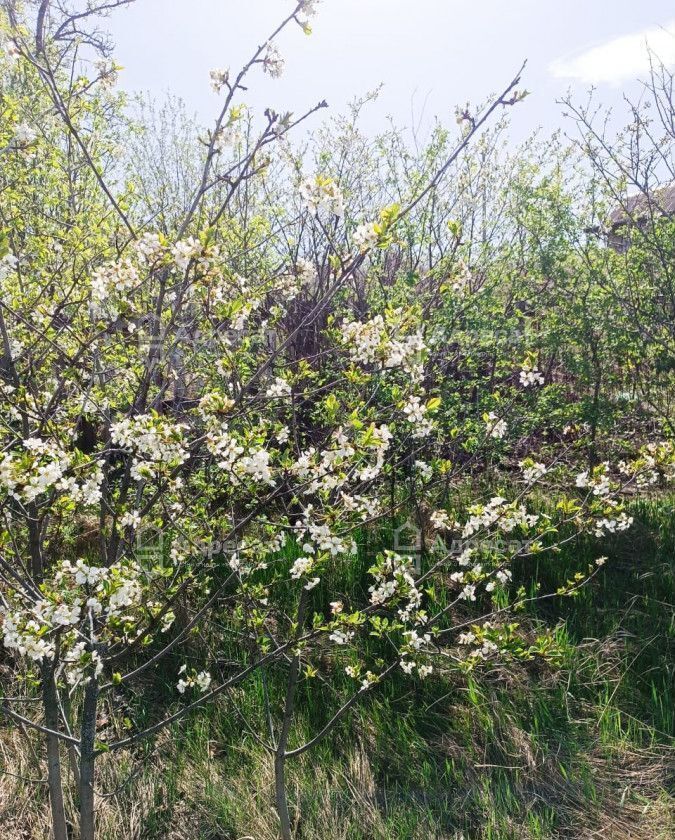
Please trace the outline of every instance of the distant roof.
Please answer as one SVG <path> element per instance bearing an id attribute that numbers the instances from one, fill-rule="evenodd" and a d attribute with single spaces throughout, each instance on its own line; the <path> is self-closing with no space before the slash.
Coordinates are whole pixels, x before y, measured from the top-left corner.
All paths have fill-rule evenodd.
<path id="1" fill-rule="evenodd" d="M 675 215 L 675 181 L 645 193 L 643 192 L 628 196 L 620 207 L 616 207 L 609 215 L 609 227 L 613 229 L 630 221 L 640 221 L 653 214 L 660 215 Z"/>

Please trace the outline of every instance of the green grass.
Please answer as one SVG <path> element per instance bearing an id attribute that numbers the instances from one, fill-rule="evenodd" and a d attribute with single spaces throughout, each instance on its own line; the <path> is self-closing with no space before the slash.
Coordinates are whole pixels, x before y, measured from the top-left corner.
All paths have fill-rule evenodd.
<path id="1" fill-rule="evenodd" d="M 464 677 L 456 672 L 440 673 L 421 684 L 397 675 L 369 693 L 327 740 L 288 765 L 289 789 L 298 838 L 317 840 L 372 840 L 379 839 L 526 840 L 601 837 L 661 840 L 675 836 L 675 751 L 675 626 L 673 600 L 675 573 L 675 507 L 669 502 L 635 505 L 635 527 L 601 549 L 610 558 L 594 581 L 574 599 L 556 599 L 532 606 L 526 620 L 553 625 L 563 657 L 560 669 L 533 663 L 488 669 Z M 101 786 L 111 788 L 136 771 L 115 797 L 106 800 L 99 815 L 102 838 L 137 837 L 146 840 L 223 840 L 276 838 L 270 755 L 244 729 L 239 713 L 264 733 L 264 686 L 258 674 L 232 695 L 235 706 L 226 699 L 185 721 L 129 760 L 126 770 L 106 755 L 101 765 Z M 551 590 L 598 555 L 598 546 L 590 539 L 571 544 L 554 560 L 540 560 L 535 573 L 544 590 Z M 316 679 L 302 682 L 292 743 L 307 739 L 328 720 L 333 706 Z M 363 551 L 344 581 L 345 595 L 365 586 L 369 557 Z M 166 692 L 153 698 L 152 716 L 174 703 L 175 662 L 166 665 Z M 280 702 L 285 684 L 273 671 L 267 678 L 272 704 Z M 198 641 L 181 649 L 181 657 L 198 654 Z M 339 690 L 343 678 L 339 669 L 333 676 Z M 33 837 L 48 836 L 37 827 Z"/>
<path id="2" fill-rule="evenodd" d="M 610 830 L 609 837 L 668 837 L 672 828 L 674 758 L 671 750 L 675 727 L 673 584 L 675 577 L 675 512 L 671 504 L 644 503 L 635 507 L 636 527 L 602 549 L 611 558 L 596 580 L 575 599 L 561 599 L 531 608 L 530 619 L 557 623 L 556 638 L 566 655 L 560 671 L 522 666 L 461 677 L 455 674 L 412 685 L 398 676 L 379 687 L 344 721 L 331 738 L 289 766 L 291 801 L 298 817 L 299 838 L 456 838 L 491 840 L 590 836 L 592 829 Z M 275 837 L 269 755 L 245 733 L 232 709 L 225 703 L 173 733 L 172 760 L 166 763 L 161 805 L 151 812 L 145 837 L 189 836 L 170 832 L 172 807 L 193 809 L 198 827 L 194 838 Z M 599 553 L 592 540 L 579 540 L 553 561 L 540 560 L 536 574 L 544 589 L 555 587 Z M 331 713 L 318 686 L 308 680 L 301 689 L 294 738 L 299 741 L 317 731 Z M 238 709 L 257 725 L 262 725 L 262 686 L 256 678 L 235 696 Z M 367 558 L 361 557 L 350 571 L 345 589 L 363 587 Z M 278 699 L 283 685 L 270 685 L 271 698 Z M 185 797 L 186 774 L 190 777 L 189 796 Z"/>

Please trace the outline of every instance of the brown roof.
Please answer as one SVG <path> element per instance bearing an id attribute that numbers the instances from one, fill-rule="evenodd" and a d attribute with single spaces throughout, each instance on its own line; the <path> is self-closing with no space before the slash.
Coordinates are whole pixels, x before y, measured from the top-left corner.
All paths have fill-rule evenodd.
<path id="1" fill-rule="evenodd" d="M 610 214 L 608 221 L 610 229 L 615 229 L 626 223 L 643 221 L 653 215 L 675 215 L 675 181 L 648 192 L 641 192 L 627 197 L 620 206 L 615 208 Z"/>

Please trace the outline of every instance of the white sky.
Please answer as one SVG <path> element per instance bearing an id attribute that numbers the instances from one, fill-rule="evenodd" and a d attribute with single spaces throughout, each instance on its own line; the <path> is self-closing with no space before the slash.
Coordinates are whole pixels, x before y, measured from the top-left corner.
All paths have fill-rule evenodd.
<path id="1" fill-rule="evenodd" d="M 347 101 L 385 83 L 379 100 L 366 114 L 368 130 L 383 128 L 390 113 L 399 124 L 411 125 L 412 114 L 426 126 L 434 114 L 451 121 L 455 103 L 476 102 L 506 84 L 526 57 L 529 63 L 522 84 L 533 93 L 513 114 L 515 135 L 522 136 L 540 125 L 550 131 L 563 123 L 555 100 L 570 87 L 581 97 L 593 82 L 604 102 L 615 105 L 646 66 L 646 41 L 670 64 L 675 66 L 675 2 L 671 0 L 414 0 L 322 0 L 310 38 L 293 25 L 279 41 L 287 65 L 281 80 L 272 80 L 255 70 L 247 99 L 257 110 L 268 106 L 297 113 L 326 98 L 334 112 L 343 110 Z M 160 99 L 168 90 L 182 97 L 206 124 L 217 110 L 218 98 L 209 88 L 208 70 L 217 67 L 238 67 L 293 6 L 293 0 L 138 0 L 131 8 L 117 12 L 108 22 L 118 46 L 114 56 L 125 67 L 119 84 L 129 91 L 147 90 Z"/>

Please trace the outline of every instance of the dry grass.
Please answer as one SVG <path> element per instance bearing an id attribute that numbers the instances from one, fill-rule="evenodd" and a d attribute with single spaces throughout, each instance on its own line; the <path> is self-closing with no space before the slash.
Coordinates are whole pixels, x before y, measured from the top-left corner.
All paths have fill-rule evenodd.
<path id="1" fill-rule="evenodd" d="M 154 759 L 135 766 L 103 755 L 99 770 L 98 790 L 113 792 L 99 797 L 97 816 L 100 840 L 244 840 L 276 840 L 278 834 L 271 794 L 273 786 L 271 766 L 263 755 L 248 755 L 241 772 L 228 773 L 218 756 L 208 755 L 198 762 L 178 758 L 168 737 L 157 745 Z M 557 828 L 550 834 L 537 834 L 528 821 L 504 814 L 499 834 L 484 833 L 478 825 L 471 837 L 548 838 L 559 840 L 668 840 L 675 836 L 675 799 L 671 794 L 675 777 L 675 750 L 664 747 L 636 748 L 623 747 L 600 748 L 584 758 L 592 776 L 592 793 L 587 778 L 578 777 L 573 769 L 563 774 L 559 757 L 542 757 L 526 732 L 515 729 L 508 733 L 510 761 L 509 790 L 521 805 L 521 815 L 543 804 L 555 813 Z M 449 833 L 424 814 L 399 830 L 407 832 L 394 835 L 387 790 L 378 785 L 367 747 L 358 741 L 349 748 L 338 766 L 325 766 L 305 757 L 293 766 L 290 775 L 290 800 L 302 804 L 302 819 L 297 812 L 295 826 L 298 837 L 316 840 L 353 840 L 356 836 L 376 840 L 449 840 L 463 836 L 460 831 Z M 48 840 L 49 818 L 43 767 L 29 741 L 16 731 L 3 730 L 0 745 L 4 767 L 15 775 L 4 774 L 0 783 L 0 836 L 5 840 Z M 478 762 L 466 772 L 467 791 L 483 782 L 491 769 Z M 502 808 L 496 794 L 484 801 L 485 810 Z M 68 809 L 71 819 L 75 814 L 75 802 L 68 794 Z M 446 741 L 442 747 L 449 755 L 458 749 Z"/>

